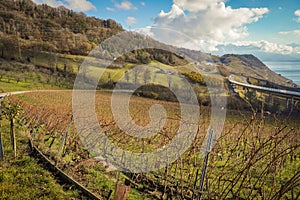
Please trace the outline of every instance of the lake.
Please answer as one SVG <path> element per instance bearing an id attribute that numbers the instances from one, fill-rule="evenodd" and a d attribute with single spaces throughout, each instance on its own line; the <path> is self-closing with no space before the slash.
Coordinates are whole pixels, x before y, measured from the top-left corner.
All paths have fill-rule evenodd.
<path id="1" fill-rule="evenodd" d="M 300 85 L 300 61 L 274 61 L 270 62 L 264 62 L 270 69 L 279 74 L 289 79 L 293 80 L 293 82 L 299 85 Z"/>

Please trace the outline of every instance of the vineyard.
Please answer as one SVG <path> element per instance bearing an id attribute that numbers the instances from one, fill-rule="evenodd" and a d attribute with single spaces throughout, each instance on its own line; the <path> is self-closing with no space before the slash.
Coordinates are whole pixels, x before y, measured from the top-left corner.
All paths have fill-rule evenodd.
<path id="1" fill-rule="evenodd" d="M 146 173 L 133 173 L 129 172 L 119 173 L 116 167 L 107 161 L 110 156 L 108 152 L 106 158 L 91 154 L 82 143 L 76 131 L 72 111 L 72 92 L 38 92 L 14 96 L 13 101 L 22 106 L 22 116 L 18 122 L 27 129 L 28 135 L 39 149 L 61 169 L 99 196 L 105 199 L 114 191 L 116 183 L 130 185 L 131 189 L 127 199 L 194 199 L 200 197 L 206 199 L 300 199 L 300 120 L 298 116 L 266 116 L 263 112 L 228 110 L 226 120 L 222 134 L 210 153 L 203 191 L 199 190 L 201 171 L 204 160 L 201 147 L 208 130 L 210 122 L 210 107 L 189 105 L 191 109 L 199 109 L 200 115 L 196 137 L 192 144 L 180 158 L 159 170 Z M 176 135 L 180 125 L 180 108 L 179 103 L 154 100 L 132 96 L 129 106 L 130 114 L 134 122 L 142 127 L 150 124 L 150 117 L 147 113 L 152 105 L 159 104 L 166 109 L 166 120 L 161 129 L 154 137 L 139 139 L 123 132 L 117 124 L 112 113 L 110 92 L 97 92 L 95 97 L 97 117 L 102 130 L 113 144 L 125 150 L 137 153 L 147 153 L 168 145 Z M 122 93 L 115 95 L 122 100 Z"/>

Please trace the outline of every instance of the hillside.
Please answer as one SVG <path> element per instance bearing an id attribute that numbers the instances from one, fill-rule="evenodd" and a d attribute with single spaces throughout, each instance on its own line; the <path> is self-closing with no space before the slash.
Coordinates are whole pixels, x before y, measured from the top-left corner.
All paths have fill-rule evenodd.
<path id="1" fill-rule="evenodd" d="M 241 62 L 241 64 L 248 66 L 252 68 L 261 69 L 263 69 L 267 66 L 259 60 L 259 59 L 252 55 L 240 55 L 226 54 L 220 58 L 220 60 L 223 64 L 228 65 L 232 62 L 232 58 L 236 57 L 235 58 L 240 60 Z"/>
<path id="2" fill-rule="evenodd" d="M 10 50 L 10 48 L 19 48 L 34 51 L 51 51 L 63 53 L 82 55 L 87 55 L 90 50 L 101 41 L 103 41 L 113 35 L 123 31 L 123 29 L 118 23 L 111 19 L 105 20 L 98 19 L 94 17 L 88 17 L 83 13 L 77 13 L 63 7 L 53 8 L 47 5 L 38 5 L 29 0 L 0 0 L 0 34 L 1 36 L 0 45 L 2 49 L 2 57 L 4 56 L 5 52 Z"/>
<path id="3" fill-rule="evenodd" d="M 255 78 L 269 81 L 280 85 L 291 86 L 288 79 L 277 74 L 271 70 L 261 61 L 256 57 L 253 55 L 240 55 L 228 54 L 221 57 L 220 58 L 220 64 L 227 68 L 232 74 L 245 76 L 246 77 L 251 77 Z"/>
<path id="4" fill-rule="evenodd" d="M 95 47 L 112 36 L 122 32 L 124 33 L 124 29 L 118 23 L 111 19 L 105 20 L 87 16 L 83 13 L 77 13 L 64 7 L 53 8 L 47 5 L 38 5 L 29 0 L 0 0 L 0 55 L 3 59 L 0 64 L 6 66 L 4 60 L 18 62 L 29 65 L 27 68 L 34 68 L 36 66 L 47 74 L 46 76 L 55 76 L 66 77 L 66 73 L 71 74 L 67 77 L 74 77 L 84 59 L 91 51 Z M 218 73 L 211 68 L 212 65 L 217 66 L 220 71 L 222 76 L 227 76 L 231 73 L 241 75 L 262 79 L 266 79 L 277 84 L 288 85 L 286 79 L 273 72 L 258 59 L 252 55 L 225 55 L 221 57 L 215 56 L 198 51 L 179 48 L 161 43 L 147 36 L 144 36 L 137 33 L 126 32 L 126 38 L 120 41 L 116 40 L 108 45 L 110 51 L 102 51 L 95 57 L 103 56 L 110 57 L 115 60 L 113 66 L 116 71 L 108 72 L 108 76 L 115 77 L 114 74 L 124 74 L 127 70 L 126 66 L 130 65 L 149 64 L 154 61 L 173 67 L 180 66 L 185 66 L 184 69 L 180 67 L 180 71 L 187 72 L 195 71 L 195 67 L 202 70 L 208 71 L 214 76 Z M 124 54 L 122 48 L 138 49 Z M 0 74 L 7 74 L 7 72 L 12 70 L 5 68 Z M 158 47 L 155 50 L 152 46 Z M 139 49 L 142 45 L 143 49 Z M 12 71 L 19 71 L 15 69 Z"/>
<path id="5" fill-rule="evenodd" d="M 29 0 L 7 0 L 9 1 L 0 0 L 0 57 L 10 59 L 28 60 L 33 58 L 40 52 L 47 52 L 74 55 L 79 55 L 86 56 L 99 44 L 112 36 L 124 31 L 120 24 L 111 19 L 105 20 L 87 16 L 83 13 L 77 13 L 64 7 L 53 8 L 47 5 L 38 5 Z M 182 63 L 181 58 L 162 51 L 155 51 L 149 50 L 144 54 L 138 51 L 134 52 L 125 59 L 121 58 L 120 60 L 135 63 L 148 63 L 152 60 L 156 60 L 166 64 L 175 65 L 173 64 Z M 151 44 L 158 43 L 150 38 L 142 36 L 142 39 L 146 40 Z M 133 42 L 132 46 L 137 47 L 140 45 Z M 118 51 L 118 49 L 113 49 L 110 51 Z M 130 36 L 135 38 L 135 35 Z"/>

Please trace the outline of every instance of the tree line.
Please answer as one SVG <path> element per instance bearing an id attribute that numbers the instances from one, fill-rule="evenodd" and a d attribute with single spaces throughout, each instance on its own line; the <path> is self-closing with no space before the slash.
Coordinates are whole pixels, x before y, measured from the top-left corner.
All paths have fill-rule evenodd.
<path id="1" fill-rule="evenodd" d="M 67 53 L 81 55 L 87 55 L 93 47 L 111 36 L 123 31 L 123 27 L 112 19 L 104 20 L 93 17 L 88 17 L 83 13 L 78 13 L 61 6 L 57 8 L 53 8 L 45 4 L 38 5 L 29 0 L 8 0 L 6 1 L 0 1 L 0 32 L 1 38 L 0 43 L 2 57 L 5 50 L 10 50 L 6 48 L 16 47 L 16 45 L 19 45 L 21 49 L 30 49 L 39 48 L 39 50 L 59 52 L 60 53 Z"/>

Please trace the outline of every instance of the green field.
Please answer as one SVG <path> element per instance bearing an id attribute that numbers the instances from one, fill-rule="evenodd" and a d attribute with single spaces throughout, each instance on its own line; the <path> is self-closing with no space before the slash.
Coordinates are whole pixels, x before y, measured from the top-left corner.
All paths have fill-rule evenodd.
<path id="1" fill-rule="evenodd" d="M 0 83 L 1 81 L 0 90 L 9 91 L 39 89 L 56 88 L 66 88 L 71 89 L 73 85 L 76 75 L 84 60 L 86 60 L 89 64 L 85 70 L 85 76 L 93 80 L 99 80 L 99 85 L 108 85 L 117 82 L 128 84 L 136 84 L 141 85 L 151 83 L 167 86 L 172 86 L 179 88 L 183 87 L 183 83 L 181 73 L 190 73 L 193 71 L 197 71 L 192 65 L 182 66 L 169 66 L 156 61 L 153 61 L 146 65 L 125 63 L 122 67 L 105 67 L 98 63 L 96 58 L 73 55 L 67 55 L 55 53 L 43 52 L 34 53 L 26 51 L 22 51 L 22 59 L 18 58 L 18 53 L 12 52 L 9 54 L 14 61 L 0 60 Z M 137 68 L 141 66 L 145 67 L 143 69 Z"/>

